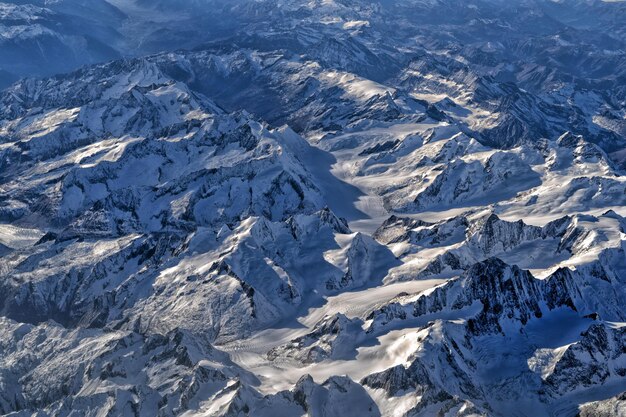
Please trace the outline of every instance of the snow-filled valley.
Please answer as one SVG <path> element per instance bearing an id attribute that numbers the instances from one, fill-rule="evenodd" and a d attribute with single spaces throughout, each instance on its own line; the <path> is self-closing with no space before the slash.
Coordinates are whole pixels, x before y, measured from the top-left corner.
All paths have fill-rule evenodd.
<path id="1" fill-rule="evenodd" d="M 97 0 L 0 2 L 0 187 L 0 414 L 15 417 L 139 416 L 232 417 L 416 417 L 421 416 L 626 417 L 626 31 L 626 3 L 598 1 L 500 0 L 320 1 L 274 0 Z"/>

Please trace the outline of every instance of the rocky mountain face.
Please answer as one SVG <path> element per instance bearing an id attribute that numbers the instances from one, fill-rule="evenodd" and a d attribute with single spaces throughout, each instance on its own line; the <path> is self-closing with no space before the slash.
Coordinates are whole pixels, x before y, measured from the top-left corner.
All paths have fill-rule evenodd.
<path id="1" fill-rule="evenodd" d="M 524 416 L 531 417 L 624 416 L 626 383 L 626 86 L 625 2 L 588 1 L 412 0 L 408 1 L 168 0 L 31 1 L 0 2 L 0 405 L 0 415 L 23 417 L 126 416 L 311 417 Z"/>

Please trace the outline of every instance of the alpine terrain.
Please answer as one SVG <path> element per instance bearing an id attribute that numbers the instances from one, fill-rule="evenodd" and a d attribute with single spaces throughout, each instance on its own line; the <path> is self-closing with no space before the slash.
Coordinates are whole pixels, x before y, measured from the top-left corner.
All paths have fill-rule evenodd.
<path id="1" fill-rule="evenodd" d="M 562 417 L 626 417 L 626 1 L 611 0 L 6 0 L 0 3 L 0 415 L 15 417 Z"/>

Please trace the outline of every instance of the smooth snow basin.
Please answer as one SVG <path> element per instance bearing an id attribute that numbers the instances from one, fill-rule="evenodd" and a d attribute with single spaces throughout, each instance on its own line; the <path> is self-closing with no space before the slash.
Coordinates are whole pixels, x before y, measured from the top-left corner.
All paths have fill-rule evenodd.
<path id="1" fill-rule="evenodd" d="M 0 224 L 0 244 L 13 249 L 19 249 L 31 246 L 37 242 L 44 234 L 44 233 L 37 229 L 22 228 L 6 224 Z"/>
<path id="2" fill-rule="evenodd" d="M 335 296 L 324 297 L 324 305 L 309 308 L 289 323 L 281 323 L 280 328 L 267 329 L 257 333 L 243 342 L 235 342 L 215 347 L 230 353 L 233 361 L 246 369 L 254 372 L 262 380 L 258 389 L 267 394 L 291 388 L 302 375 L 309 374 L 319 383 L 334 375 L 347 375 L 357 381 L 365 376 L 405 362 L 407 357 L 416 350 L 416 337 L 412 337 L 417 331 L 419 326 L 390 331 L 382 336 L 372 336 L 360 343 L 353 359 L 336 361 L 329 360 L 305 366 L 295 361 L 269 361 L 265 355 L 270 349 L 287 343 L 291 340 L 309 333 L 320 319 L 340 312 L 350 318 L 364 316 L 378 305 L 389 301 L 401 293 L 418 294 L 447 281 L 442 279 L 403 282 L 372 288 L 343 293 Z"/>

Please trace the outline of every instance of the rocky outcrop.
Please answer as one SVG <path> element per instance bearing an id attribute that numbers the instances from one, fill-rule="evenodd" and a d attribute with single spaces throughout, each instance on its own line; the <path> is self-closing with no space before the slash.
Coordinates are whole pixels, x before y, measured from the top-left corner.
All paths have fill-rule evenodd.
<path id="1" fill-rule="evenodd" d="M 334 360 L 350 359 L 354 354 L 354 348 L 358 342 L 358 338 L 361 332 L 362 321 L 358 319 L 350 319 L 341 313 L 333 316 L 326 317 L 316 324 L 312 332 L 292 340 L 288 344 L 271 349 L 267 355 L 270 360 L 283 359 L 289 358 L 305 364 L 320 362 L 327 359 Z"/>
<path id="2" fill-rule="evenodd" d="M 622 415 L 626 412 L 626 393 L 623 393 L 612 398 L 600 401 L 587 403 L 580 406 L 578 416 L 581 417 L 616 417 Z"/>
<path id="3" fill-rule="evenodd" d="M 491 258 L 474 265 L 459 278 L 451 280 L 447 283 L 420 297 L 411 304 L 400 307 L 393 303 L 371 313 L 368 317 L 372 322 L 369 330 L 389 322 L 391 318 L 401 320 L 403 316 L 416 317 L 425 316 L 439 312 L 469 309 L 478 304 L 480 307 L 477 314 L 468 320 L 468 327 L 471 333 L 476 335 L 502 332 L 502 326 L 513 324 L 517 326 L 524 325 L 533 318 L 541 318 L 545 309 L 550 310 L 560 307 L 565 307 L 576 310 L 575 299 L 580 299 L 580 292 L 572 281 L 570 276 L 559 273 L 545 280 L 538 280 L 527 271 L 522 270 L 515 266 L 510 266 L 496 258 Z"/>
<path id="4" fill-rule="evenodd" d="M 611 381 L 623 380 L 626 376 L 626 328 L 622 327 L 615 328 L 605 324 L 594 324 L 581 334 L 580 340 L 564 349 L 556 355 L 555 361 L 550 370 L 546 372 L 544 379 L 551 395 L 560 395 L 583 388 L 603 385 Z"/>

